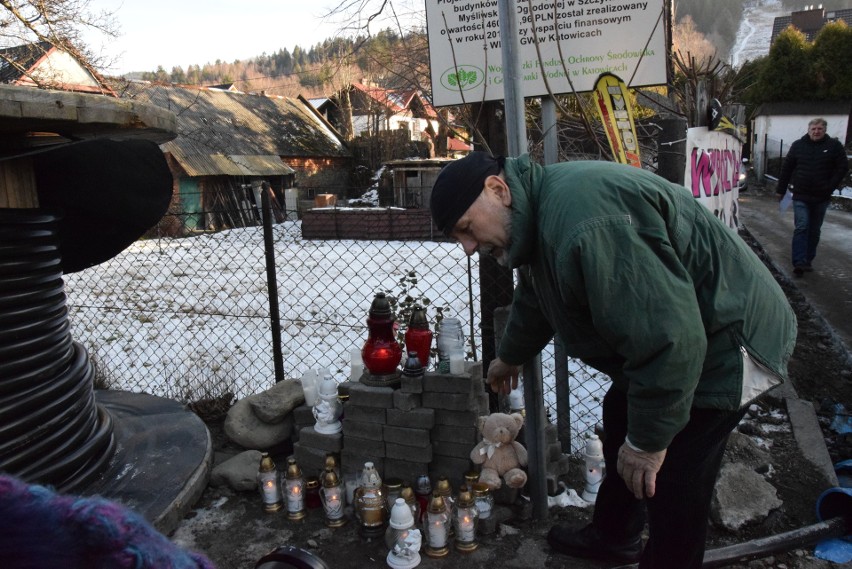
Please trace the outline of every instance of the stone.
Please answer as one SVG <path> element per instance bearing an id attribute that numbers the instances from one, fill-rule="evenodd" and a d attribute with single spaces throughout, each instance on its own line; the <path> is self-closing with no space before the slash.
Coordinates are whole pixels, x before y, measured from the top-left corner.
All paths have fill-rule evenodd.
<path id="1" fill-rule="evenodd" d="M 210 477 L 210 484 L 216 487 L 227 486 L 237 491 L 253 491 L 257 489 L 257 483 L 256 478 L 262 455 L 261 451 L 253 450 L 247 450 L 236 455 L 213 468 Z"/>
<path id="2" fill-rule="evenodd" d="M 304 393 L 300 381 L 294 380 L 287 380 L 276 383 L 273 387 L 262 392 L 245 398 L 251 406 L 254 413 L 261 421 L 272 424 L 281 423 L 295 408 L 304 403 Z"/>
<path id="3" fill-rule="evenodd" d="M 343 422 L 343 433 L 346 438 L 344 444 L 348 444 L 350 437 L 375 441 L 384 441 L 383 434 L 384 425 L 376 423 L 354 421 L 347 417 Z"/>
<path id="4" fill-rule="evenodd" d="M 425 429 L 418 429 L 385 425 L 384 428 L 383 439 L 387 442 L 408 446 L 422 448 L 430 446 L 431 440 L 429 431 Z"/>
<path id="5" fill-rule="evenodd" d="M 755 470 L 771 463 L 770 454 L 759 447 L 755 441 L 750 437 L 735 430 L 730 434 L 723 458 L 723 463 L 738 463 L 743 464 Z"/>
<path id="6" fill-rule="evenodd" d="M 413 462 L 411 463 L 427 464 L 432 461 L 432 449 L 428 446 L 424 448 L 404 445 L 393 443 L 385 443 L 385 456 L 392 459 Z"/>
<path id="7" fill-rule="evenodd" d="M 776 489 L 761 476 L 745 465 L 730 462 L 722 467 L 715 488 L 710 515 L 714 524 L 735 533 L 747 525 L 764 521 L 772 510 L 780 507 L 783 503 L 777 496 Z"/>
<path id="8" fill-rule="evenodd" d="M 390 387 L 379 387 L 369 386 L 359 383 L 352 383 L 349 392 L 349 402 L 353 404 L 367 407 L 382 408 L 387 409 L 393 407 L 393 395 L 394 389 Z"/>
<path id="9" fill-rule="evenodd" d="M 229 439 L 244 448 L 266 450 L 273 448 L 285 442 L 291 437 L 294 422 L 292 415 L 288 415 L 283 421 L 275 424 L 266 423 L 256 416 L 247 398 L 236 402 L 228 412 L 224 424 L 224 430 Z"/>

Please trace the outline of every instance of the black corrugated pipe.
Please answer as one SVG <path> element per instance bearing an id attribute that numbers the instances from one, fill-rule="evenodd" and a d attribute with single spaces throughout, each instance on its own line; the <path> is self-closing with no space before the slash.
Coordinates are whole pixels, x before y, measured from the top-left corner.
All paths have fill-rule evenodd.
<path id="1" fill-rule="evenodd" d="M 108 412 L 96 404 L 93 389 L 93 367 L 84 348 L 71 340 L 67 316 L 56 217 L 38 210 L 18 209 L 0 209 L 0 471 L 17 476 L 28 482 L 51 485 L 61 492 L 73 491 L 91 482 L 106 466 L 114 451 L 113 424 Z"/>

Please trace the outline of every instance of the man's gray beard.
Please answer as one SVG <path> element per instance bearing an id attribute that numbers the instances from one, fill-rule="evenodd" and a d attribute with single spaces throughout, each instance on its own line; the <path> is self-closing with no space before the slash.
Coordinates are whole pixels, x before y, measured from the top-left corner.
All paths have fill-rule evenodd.
<path id="1" fill-rule="evenodd" d="M 509 267 L 509 255 L 508 251 L 511 247 L 511 240 L 507 243 L 506 248 L 502 249 L 500 255 L 493 255 L 493 247 L 489 246 L 480 248 L 480 254 L 489 255 L 494 257 L 498 264 L 505 267 Z M 511 209 L 507 209 L 504 213 L 502 221 L 506 235 L 511 236 Z"/>

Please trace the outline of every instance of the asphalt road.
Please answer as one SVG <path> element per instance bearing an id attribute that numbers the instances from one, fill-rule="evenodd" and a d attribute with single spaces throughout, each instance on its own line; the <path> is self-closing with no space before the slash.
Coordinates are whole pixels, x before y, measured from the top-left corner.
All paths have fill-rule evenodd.
<path id="1" fill-rule="evenodd" d="M 852 212 L 835 209 L 828 210 L 822 229 L 821 238 L 813 265 L 815 270 L 800 277 L 794 277 L 790 257 L 791 241 L 793 230 L 793 212 L 791 207 L 782 215 L 779 210 L 779 205 L 773 193 L 758 188 L 739 194 L 739 214 L 740 222 L 762 246 L 774 263 L 797 287 L 834 332 L 837 339 L 845 345 L 847 352 L 852 346 L 852 274 L 852 247 L 849 242 L 852 235 Z"/>

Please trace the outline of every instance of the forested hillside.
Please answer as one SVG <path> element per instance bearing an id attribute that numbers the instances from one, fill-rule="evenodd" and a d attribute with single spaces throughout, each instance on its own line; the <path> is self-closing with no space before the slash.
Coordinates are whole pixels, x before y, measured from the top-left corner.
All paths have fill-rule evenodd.
<path id="1" fill-rule="evenodd" d="M 368 80 L 390 87 L 411 86 L 412 76 L 425 85 L 428 81 L 426 39 L 423 32 L 412 32 L 404 38 L 389 28 L 369 38 L 334 38 L 306 47 L 296 45 L 290 51 L 286 46 L 271 54 L 261 54 L 250 60 L 196 64 L 185 69 L 177 67 L 167 71 L 161 67 L 154 71 L 132 74 L 133 78 L 167 83 L 213 85 L 234 83 L 242 91 L 294 96 L 300 94 L 309 97 L 325 95 L 348 82 Z M 691 18 L 695 30 L 704 36 L 722 61 L 727 60 L 743 14 L 744 0 L 674 0 L 674 18 L 681 23 Z M 830 0 L 822 3 L 827 10 L 849 6 L 850 0 Z M 785 10 L 802 9 L 801 0 L 779 0 Z"/>

